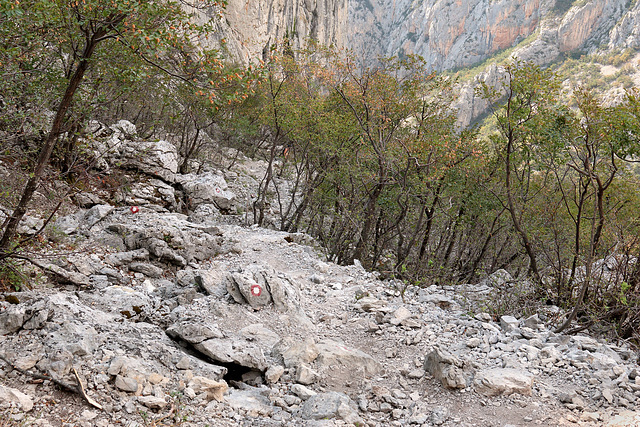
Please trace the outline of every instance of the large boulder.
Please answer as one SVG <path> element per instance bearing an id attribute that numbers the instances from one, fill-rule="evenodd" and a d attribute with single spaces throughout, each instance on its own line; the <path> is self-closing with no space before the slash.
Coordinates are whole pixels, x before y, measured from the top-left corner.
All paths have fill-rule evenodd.
<path id="1" fill-rule="evenodd" d="M 278 336 L 257 339 L 257 335 L 267 337 L 271 332 L 256 325 L 252 328 L 244 328 L 241 336 L 223 334 L 216 325 L 193 323 L 186 320 L 175 324 L 167 329 L 167 334 L 174 339 L 189 343 L 199 352 L 212 360 L 224 363 L 232 363 L 264 372 L 268 367 L 264 349 L 269 353 Z"/>
<path id="2" fill-rule="evenodd" d="M 175 177 L 178 170 L 178 154 L 175 146 L 167 141 L 143 141 L 137 140 L 137 131 L 135 125 L 125 120 L 121 120 L 114 125 L 107 127 L 97 122 L 91 122 L 88 131 L 92 134 L 88 142 L 96 159 L 96 167 L 108 171 L 112 165 L 136 170 L 161 179 L 171 183 L 175 181 Z"/>
<path id="3" fill-rule="evenodd" d="M 495 396 L 503 394 L 510 394 L 517 393 L 525 395 L 531 395 L 534 379 L 533 375 L 525 371 L 521 370 L 506 368 L 496 368 L 479 371 L 475 377 L 475 388 L 477 392 L 486 396 Z"/>
<path id="4" fill-rule="evenodd" d="M 189 207 L 193 209 L 202 204 L 213 204 L 222 211 L 228 211 L 232 209 L 236 198 L 235 194 L 228 190 L 228 186 L 225 180 L 222 176 L 208 172 L 203 174 L 193 174 L 177 175 L 176 180 L 182 187 L 188 197 Z"/>
<path id="5" fill-rule="evenodd" d="M 55 230 L 68 235 L 81 231 L 87 232 L 95 225 L 105 218 L 114 210 L 113 206 L 106 204 L 98 204 L 87 210 L 80 210 L 72 214 L 58 218 L 54 224 Z"/>
<path id="6" fill-rule="evenodd" d="M 116 201 L 122 203 L 133 206 L 158 205 L 166 208 L 170 210 L 175 210 L 177 206 L 175 190 L 172 186 L 161 180 L 152 178 L 144 182 L 137 182 L 133 184 L 128 192 L 119 192 L 115 197 Z"/>
<path id="7" fill-rule="evenodd" d="M 142 209 L 138 213 L 133 213 L 128 209 L 118 209 L 110 224 L 106 226 L 106 231 L 123 237 L 123 241 L 126 247 L 130 251 L 145 249 L 149 252 L 151 258 L 179 266 L 184 266 L 193 261 L 200 261 L 211 257 L 219 252 L 222 241 L 219 228 L 202 226 L 187 221 L 186 216 L 174 213 L 158 213 Z M 135 217 L 135 222 L 123 217 L 132 215 Z"/>
<path id="8" fill-rule="evenodd" d="M 317 344 L 318 354 L 316 361 L 319 370 L 328 373 L 332 373 L 338 370 L 343 370 L 351 376 L 358 375 L 364 377 L 368 377 L 379 374 L 382 370 L 381 365 L 370 355 L 362 351 L 333 340 L 326 339 L 321 341 Z"/>
<path id="9" fill-rule="evenodd" d="M 466 380 L 462 371 L 463 363 L 459 358 L 445 350 L 439 348 L 435 348 L 425 356 L 424 369 L 436 378 L 441 381 L 444 387 L 454 389 L 462 389 L 466 387 Z"/>
<path id="10" fill-rule="evenodd" d="M 267 369 L 267 362 L 264 354 L 261 348 L 257 345 L 245 339 L 221 338 L 213 338 L 194 345 L 197 350 L 213 360 L 224 363 L 234 363 L 246 367 L 264 371 Z"/>
<path id="11" fill-rule="evenodd" d="M 256 309 L 262 308 L 272 303 L 280 311 L 298 311 L 300 308 L 300 294 L 299 290 L 287 276 L 283 274 L 278 274 L 273 268 L 263 265 L 251 265 L 243 270 L 231 273 L 227 281 L 227 290 L 237 303 L 247 304 Z"/>
<path id="12" fill-rule="evenodd" d="M 175 146 L 167 141 L 138 141 L 124 140 L 120 147 L 119 154 L 120 166 L 122 167 L 135 169 L 168 182 L 175 182 L 176 175 L 178 168 L 178 154 Z"/>

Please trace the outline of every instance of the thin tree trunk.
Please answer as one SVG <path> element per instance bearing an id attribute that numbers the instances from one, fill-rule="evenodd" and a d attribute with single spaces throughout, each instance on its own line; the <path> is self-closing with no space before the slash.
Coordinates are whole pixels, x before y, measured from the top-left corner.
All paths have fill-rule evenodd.
<path id="1" fill-rule="evenodd" d="M 28 181 L 23 191 L 19 202 L 11 216 L 7 218 L 4 224 L 4 232 L 0 241 L 0 259 L 5 258 L 10 250 L 11 243 L 16 234 L 19 223 L 25 215 L 28 206 L 35 192 L 53 151 L 58 137 L 61 133 L 65 117 L 68 110 L 72 103 L 74 95 L 88 68 L 90 59 L 98 42 L 98 39 L 104 35 L 95 34 L 92 38 L 88 39 L 84 50 L 82 58 L 70 80 L 62 100 L 57 110 L 51 129 L 41 150 L 35 168 Z"/>
<path id="2" fill-rule="evenodd" d="M 511 155 L 513 151 L 513 141 L 514 137 L 512 129 L 509 129 L 508 138 L 507 151 L 505 159 L 505 182 L 507 197 L 508 210 L 511 216 L 514 227 L 519 235 L 530 261 L 530 269 L 537 283 L 540 284 L 541 280 L 534 250 L 526 232 L 523 229 L 517 214 L 512 192 L 511 179 Z"/>

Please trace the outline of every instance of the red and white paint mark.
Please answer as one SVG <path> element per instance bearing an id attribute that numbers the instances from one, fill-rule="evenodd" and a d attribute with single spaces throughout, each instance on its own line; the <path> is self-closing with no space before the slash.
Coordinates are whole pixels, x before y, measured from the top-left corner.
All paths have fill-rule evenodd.
<path id="1" fill-rule="evenodd" d="M 130 209 L 131 213 L 135 214 L 139 212 L 139 207 L 137 206 L 131 206 Z"/>
<path id="2" fill-rule="evenodd" d="M 262 291 L 261 287 L 258 285 L 252 285 L 251 288 L 251 295 L 256 296 L 256 297 L 261 295 Z"/>
<path id="3" fill-rule="evenodd" d="M 218 187 L 216 187 L 215 190 L 215 192 L 219 194 L 220 192 L 221 194 L 221 189 Z"/>

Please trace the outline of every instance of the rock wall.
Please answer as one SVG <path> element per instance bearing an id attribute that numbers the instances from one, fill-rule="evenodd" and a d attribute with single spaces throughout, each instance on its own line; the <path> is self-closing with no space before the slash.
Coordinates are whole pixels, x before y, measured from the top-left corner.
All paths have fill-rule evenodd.
<path id="1" fill-rule="evenodd" d="M 230 0 L 215 37 L 219 41 L 224 39 L 230 55 L 246 63 L 250 59 L 262 58 L 272 44 L 287 36 L 294 49 L 303 46 L 306 39 L 311 38 L 323 44 L 350 48 L 367 63 L 379 57 L 414 53 L 423 56 L 434 69 L 441 70 L 472 66 L 501 51 L 515 46 L 530 36 L 536 39 L 533 44 L 538 53 L 543 53 L 544 62 L 556 59 L 557 53 L 579 50 L 590 51 L 602 46 L 619 47 L 637 46 L 640 39 L 640 6 L 625 0 L 592 0 L 573 2 L 573 6 L 563 10 L 558 0 L 427 0 L 420 2 L 409 0 L 278 0 L 271 2 L 260 0 Z M 540 51 L 539 37 L 545 39 L 542 47 L 552 50 L 550 55 Z"/>
<path id="2" fill-rule="evenodd" d="M 545 37 L 545 47 L 552 51 L 552 56 L 539 51 L 540 44 L 534 46 L 545 58 L 544 63 L 557 57 L 556 53 L 580 50 L 591 51 L 603 45 L 618 47 L 636 46 L 638 42 L 639 9 L 626 0 L 579 1 L 563 12 L 557 0 L 430 0 L 420 2 L 406 0 L 351 0 L 349 6 L 349 22 L 351 30 L 346 43 L 369 60 L 377 57 L 412 53 L 422 55 L 429 65 L 438 70 L 452 69 L 471 66 L 484 60 L 501 51 L 515 46 L 530 36 L 534 38 Z M 382 43 L 370 43 L 374 39 Z"/>
<path id="3" fill-rule="evenodd" d="M 609 43 L 610 47 L 631 48 L 638 48 L 640 45 L 640 3 L 637 2 L 623 17 L 612 30 L 610 34 L 610 39 Z"/>
<path id="4" fill-rule="evenodd" d="M 229 0 L 224 15 L 224 21 L 219 25 L 216 37 L 217 41 L 224 39 L 226 48 L 231 56 L 243 62 L 264 58 L 272 44 L 280 41 L 287 36 L 293 49 L 304 47 L 305 40 L 311 38 L 325 45 L 344 46 L 345 32 L 347 28 L 347 0 L 276 0 L 272 1 L 256 0 Z"/>
<path id="5" fill-rule="evenodd" d="M 590 50 L 598 47 L 599 42 L 605 43 L 609 36 L 610 31 L 628 10 L 629 1 L 625 0 L 601 0 L 587 2 L 583 5 L 574 7 L 565 15 L 558 29 L 558 45 L 561 51 L 566 52 L 578 49 L 583 49 Z"/>
<path id="6" fill-rule="evenodd" d="M 555 2 L 547 0 L 501 0 L 497 1 L 483 0 L 432 0 L 421 2 L 405 0 L 352 0 L 350 4 L 350 19 L 356 31 L 350 33 L 348 43 L 355 51 L 364 51 L 368 57 L 389 56 L 400 53 L 415 53 L 423 56 L 430 65 L 439 70 L 470 66 L 499 51 L 510 47 L 532 34 L 537 28 L 542 18 L 548 14 Z M 371 38 L 385 41 L 382 43 L 370 43 Z"/>

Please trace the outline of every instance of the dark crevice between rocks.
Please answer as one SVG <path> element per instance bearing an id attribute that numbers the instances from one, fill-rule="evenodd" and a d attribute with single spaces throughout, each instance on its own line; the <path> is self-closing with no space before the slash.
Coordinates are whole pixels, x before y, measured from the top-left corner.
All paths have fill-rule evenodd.
<path id="1" fill-rule="evenodd" d="M 230 386 L 242 389 L 246 384 L 253 385 L 257 385 L 256 382 L 261 383 L 263 382 L 263 374 L 261 371 L 232 362 L 228 363 L 217 362 L 217 364 L 226 368 L 227 368 L 227 373 L 223 378 Z"/>
<path id="2" fill-rule="evenodd" d="M 222 378 L 232 387 L 242 389 L 247 385 L 258 385 L 264 383 L 264 372 L 260 370 L 233 362 L 223 362 L 215 360 L 196 349 L 192 344 L 184 340 L 179 337 L 165 331 L 167 335 L 183 352 L 192 356 L 206 363 L 226 368 L 227 372 Z"/>

